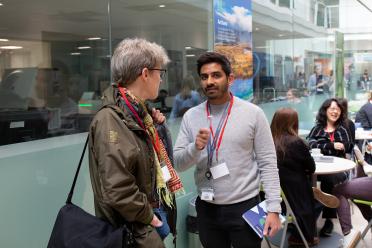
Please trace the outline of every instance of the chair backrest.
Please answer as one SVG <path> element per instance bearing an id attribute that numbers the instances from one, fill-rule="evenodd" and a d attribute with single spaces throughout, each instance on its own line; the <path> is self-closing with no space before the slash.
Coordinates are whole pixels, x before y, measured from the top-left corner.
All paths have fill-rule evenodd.
<path id="1" fill-rule="evenodd" d="M 354 148 L 354 153 L 357 160 L 356 162 L 360 165 L 363 165 L 364 161 L 364 157 L 362 153 L 357 145 L 355 145 Z"/>
<path id="2" fill-rule="evenodd" d="M 358 165 L 356 169 L 357 175 L 355 176 L 359 177 L 363 177 L 372 174 L 372 165 L 371 165 L 364 160 L 364 157 L 358 146 L 355 145 L 354 147 L 354 151 L 356 158 L 357 165 Z"/>

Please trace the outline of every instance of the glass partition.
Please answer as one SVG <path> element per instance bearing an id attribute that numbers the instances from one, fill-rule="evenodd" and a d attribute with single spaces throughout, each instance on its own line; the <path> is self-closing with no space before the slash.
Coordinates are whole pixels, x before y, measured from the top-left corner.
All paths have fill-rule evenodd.
<path id="1" fill-rule="evenodd" d="M 107 2 L 103 1 L 74 1 L 68 0 L 63 2 L 53 1 L 39 1 L 35 2 L 13 1 L 7 2 L 1 7 L 0 24 L 0 134 L 1 138 L 0 145 L 3 145 L 86 131 L 89 124 L 89 118 L 100 105 L 99 97 L 101 90 L 109 84 L 110 77 L 109 68 L 109 52 Z"/>
<path id="2" fill-rule="evenodd" d="M 281 107 L 292 107 L 298 111 L 300 120 L 300 129 L 309 130 L 314 124 L 316 113 L 320 105 L 325 99 L 334 95 L 335 88 L 333 72 L 334 68 L 334 44 L 331 30 L 326 29 L 324 25 L 324 14 L 318 18 L 321 11 L 317 2 L 309 0 L 310 1 L 293 1 L 293 8 L 273 7 L 273 11 L 265 9 L 271 13 L 261 13 L 260 8 L 253 9 L 253 31 L 255 59 L 255 70 L 259 70 L 254 79 L 255 84 L 254 88 L 255 92 L 254 102 L 262 107 L 270 121 L 275 111 Z"/>
<path id="3" fill-rule="evenodd" d="M 213 49 L 212 1 L 185 0 L 169 1 L 119 0 L 90 0 L 72 1 L 40 0 L 36 1 L 16 0 L 1 2 L 0 15 L 0 179 L 7 187 L 0 188 L 0 195 L 5 196 L 0 209 L 5 214 L 0 225 L 0 247 L 45 247 L 56 215 L 66 196 L 85 136 L 92 117 L 101 104 L 100 97 L 103 90 L 111 84 L 110 57 L 115 46 L 123 39 L 129 37 L 140 37 L 156 42 L 164 46 L 171 60 L 158 97 L 150 104 L 166 113 L 174 141 L 176 139 L 182 115 L 189 108 L 203 101 L 196 69 L 196 60 L 201 53 Z M 294 107 L 300 114 L 300 133 L 306 135 L 313 125 L 319 106 L 326 98 L 335 96 L 337 86 L 335 75 L 340 75 L 345 87 L 340 89 L 349 100 L 349 110 L 352 117 L 366 101 L 366 93 L 371 90 L 372 54 L 372 13 L 357 1 L 341 0 L 265 0 L 252 0 L 253 38 L 253 86 L 254 96 L 251 100 L 262 108 L 270 121 L 275 111 L 281 107 Z M 195 193 L 192 169 L 181 174 L 187 194 L 177 198 L 178 210 L 178 247 L 189 247 L 185 221 L 190 207 L 189 200 Z M 74 202 L 93 213 L 92 193 L 86 161 Z M 344 64 L 335 68 L 336 45 L 339 53 L 344 55 Z M 179 98 L 189 100 L 184 106 L 180 107 Z M 335 41 L 335 31 L 345 38 Z M 168 238 L 167 247 L 173 247 Z"/>

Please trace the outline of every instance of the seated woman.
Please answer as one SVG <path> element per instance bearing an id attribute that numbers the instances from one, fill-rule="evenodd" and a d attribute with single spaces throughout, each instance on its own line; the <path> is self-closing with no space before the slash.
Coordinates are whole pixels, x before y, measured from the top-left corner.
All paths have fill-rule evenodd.
<path id="1" fill-rule="evenodd" d="M 327 155 L 345 158 L 346 151 L 352 150 L 352 139 L 347 128 L 345 126 L 346 116 L 343 109 L 338 100 L 334 98 L 331 98 L 324 101 L 319 110 L 316 119 L 316 124 L 311 131 L 308 138 L 310 148 L 317 148 L 321 149 L 322 154 Z M 339 173 L 327 175 L 322 175 L 318 176 L 318 179 L 321 183 L 321 190 L 327 193 L 332 193 L 334 186 L 346 180 L 347 174 L 343 172 Z M 336 213 L 336 209 L 324 207 L 323 212 L 323 218 L 326 218 L 325 223 L 320 232 L 320 235 L 325 236 L 332 236 L 333 224 L 331 219 L 337 217 Z"/>
<path id="2" fill-rule="evenodd" d="M 300 103 L 301 101 L 301 100 L 298 90 L 293 88 L 292 88 L 288 89 L 288 90 L 286 94 L 287 102 L 290 103 L 297 104 L 295 103 Z"/>
<path id="3" fill-rule="evenodd" d="M 313 159 L 310 154 L 309 149 L 302 139 L 298 137 L 298 115 L 296 111 L 290 108 L 281 108 L 275 112 L 271 125 L 271 129 L 276 149 L 277 155 L 279 174 L 281 187 L 297 219 L 299 225 L 304 235 L 310 246 L 313 246 L 319 243 L 319 239 L 316 235 L 316 220 L 315 203 L 311 183 L 311 177 L 315 170 L 315 164 Z M 289 243 L 293 245 L 297 245 L 302 243 L 301 239 L 298 233 L 294 233 L 289 239 Z"/>

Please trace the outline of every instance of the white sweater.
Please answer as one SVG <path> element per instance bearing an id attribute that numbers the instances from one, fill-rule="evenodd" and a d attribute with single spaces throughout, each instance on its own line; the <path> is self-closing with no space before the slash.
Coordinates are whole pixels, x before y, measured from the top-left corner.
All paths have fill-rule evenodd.
<path id="1" fill-rule="evenodd" d="M 214 204 L 231 204 L 241 202 L 249 199 L 255 196 L 259 193 L 260 185 L 260 181 L 263 185 L 267 202 L 267 208 L 269 212 L 281 212 L 280 184 L 279 180 L 275 148 L 269 126 L 268 122 L 262 110 L 257 106 L 234 96 L 234 103 L 225 130 L 219 152 L 219 161 L 223 160 L 227 165 L 230 174 L 217 179 L 208 180 L 205 176 L 207 169 L 207 149 L 197 150 L 195 146 L 195 138 L 200 128 L 209 128 L 209 123 L 206 112 L 206 102 L 204 102 L 186 112 L 183 117 L 180 129 L 174 149 L 174 158 L 176 169 L 183 171 L 196 164 L 195 175 L 195 181 L 200 195 L 200 189 L 204 187 L 212 187 L 215 195 Z M 214 133 L 225 107 L 228 103 L 221 105 L 211 105 L 212 124 Z"/>

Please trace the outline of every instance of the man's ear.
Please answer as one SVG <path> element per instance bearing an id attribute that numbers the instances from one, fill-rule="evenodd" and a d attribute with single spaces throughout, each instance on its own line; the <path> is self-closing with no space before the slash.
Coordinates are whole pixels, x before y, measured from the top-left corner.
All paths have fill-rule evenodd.
<path id="1" fill-rule="evenodd" d="M 230 73 L 228 77 L 228 83 L 230 87 L 233 83 L 235 78 L 233 73 Z"/>

